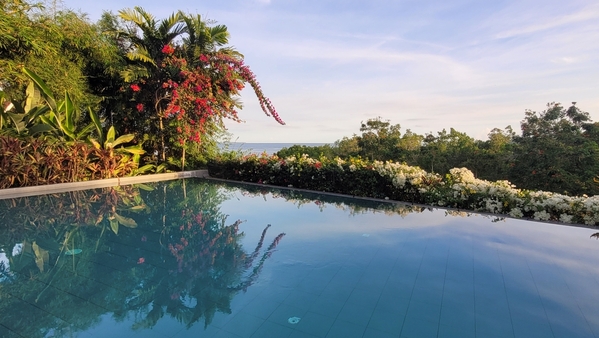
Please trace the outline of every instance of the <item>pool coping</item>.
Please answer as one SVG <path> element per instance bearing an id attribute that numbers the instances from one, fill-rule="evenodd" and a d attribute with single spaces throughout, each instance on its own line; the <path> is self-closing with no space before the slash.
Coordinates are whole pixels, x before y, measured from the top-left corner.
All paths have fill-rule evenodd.
<path id="1" fill-rule="evenodd" d="M 208 170 L 195 170 L 188 171 L 168 173 L 144 175 L 129 177 L 112 178 L 88 181 L 61 183 L 46 185 L 0 189 L 0 200 L 5 199 L 34 196 L 74 191 L 108 187 L 128 185 L 140 183 L 144 183 L 189 178 L 204 178 L 208 177 Z"/>

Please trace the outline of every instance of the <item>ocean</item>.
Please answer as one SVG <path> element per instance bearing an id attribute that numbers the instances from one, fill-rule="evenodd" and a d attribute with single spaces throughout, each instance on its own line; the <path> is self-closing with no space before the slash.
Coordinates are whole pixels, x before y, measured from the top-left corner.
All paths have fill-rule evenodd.
<path id="1" fill-rule="evenodd" d="M 322 146 L 328 143 L 250 143 L 234 142 L 229 143 L 229 150 L 237 151 L 237 150 L 241 151 L 245 153 L 253 153 L 260 154 L 264 152 L 268 154 L 273 154 L 284 148 L 290 147 L 294 145 L 315 146 Z M 221 145 L 221 149 L 225 146 Z"/>

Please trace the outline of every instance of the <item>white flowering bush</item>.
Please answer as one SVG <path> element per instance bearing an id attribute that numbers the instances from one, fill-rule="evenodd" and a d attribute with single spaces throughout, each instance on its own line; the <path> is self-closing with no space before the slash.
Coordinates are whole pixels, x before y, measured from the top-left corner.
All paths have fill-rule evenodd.
<path id="1" fill-rule="evenodd" d="M 499 181 L 493 182 L 477 179 L 471 171 L 466 168 L 453 168 L 444 177 L 419 168 L 396 162 L 366 161 L 360 158 L 341 159 L 311 158 L 306 155 L 283 158 L 263 154 L 213 160 L 209 164 L 210 175 L 214 177 L 251 182 L 345 194 L 417 203 L 510 216 L 516 218 L 529 218 L 541 221 L 552 221 L 593 225 L 599 224 L 599 196 L 568 196 L 549 192 L 524 190 L 518 189 L 508 181 Z"/>

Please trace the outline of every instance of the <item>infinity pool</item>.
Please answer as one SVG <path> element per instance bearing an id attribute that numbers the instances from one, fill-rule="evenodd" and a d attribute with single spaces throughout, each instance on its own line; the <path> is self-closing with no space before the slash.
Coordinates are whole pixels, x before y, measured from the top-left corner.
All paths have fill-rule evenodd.
<path id="1" fill-rule="evenodd" d="M 0 201 L 0 337 L 417 337 L 599 337 L 599 242 L 591 229 L 492 217 L 411 206 L 229 184 L 197 179 Z"/>

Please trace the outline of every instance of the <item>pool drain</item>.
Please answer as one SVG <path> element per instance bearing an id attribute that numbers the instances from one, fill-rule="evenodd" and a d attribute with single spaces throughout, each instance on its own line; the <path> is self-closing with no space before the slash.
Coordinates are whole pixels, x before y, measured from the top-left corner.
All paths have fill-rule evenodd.
<path id="1" fill-rule="evenodd" d="M 291 324 L 295 324 L 299 323 L 299 322 L 301 318 L 297 317 L 290 317 L 288 320 L 289 323 Z"/>

